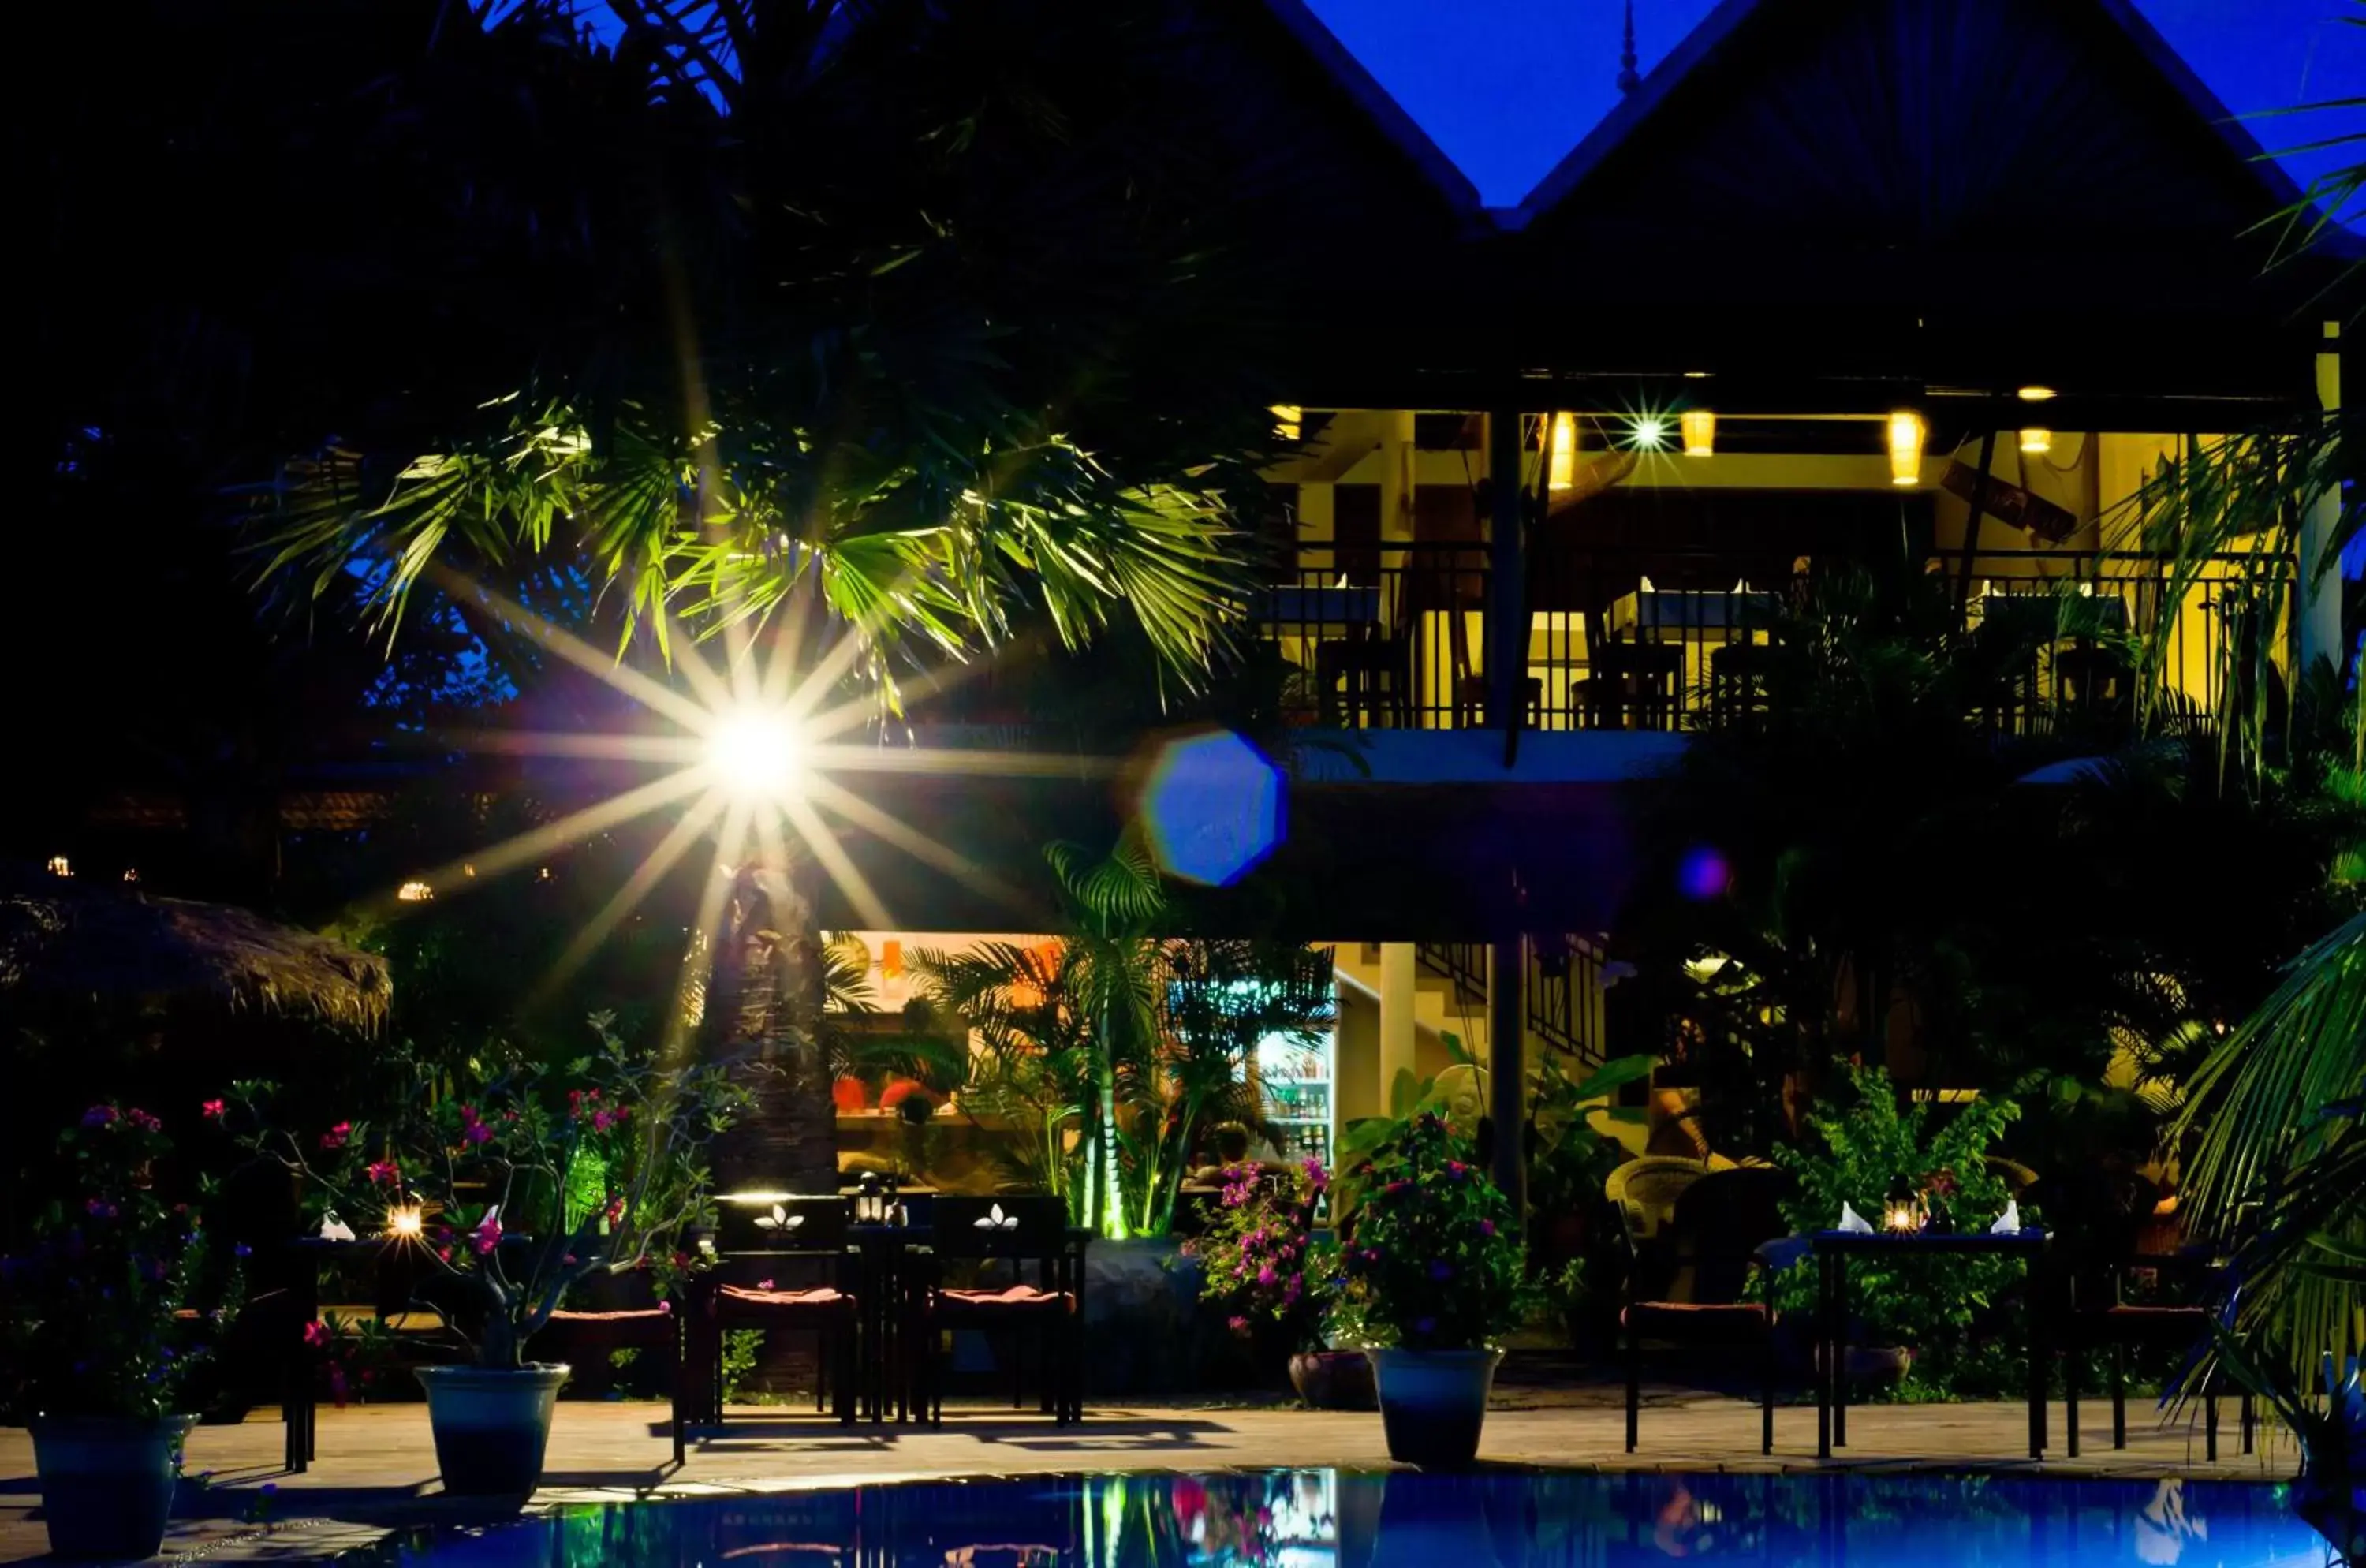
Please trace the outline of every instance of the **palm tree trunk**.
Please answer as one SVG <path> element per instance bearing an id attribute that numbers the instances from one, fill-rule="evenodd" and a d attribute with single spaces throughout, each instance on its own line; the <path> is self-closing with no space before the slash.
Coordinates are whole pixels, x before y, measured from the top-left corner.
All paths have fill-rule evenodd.
<path id="1" fill-rule="evenodd" d="M 753 864 L 738 872 L 717 934 L 708 1004 L 702 1025 L 702 1056 L 728 1063 L 755 1102 L 750 1111 L 717 1141 L 714 1173 L 722 1190 L 766 1190 L 809 1193 L 833 1193 L 839 1186 L 835 1107 L 819 1031 L 825 993 L 821 939 L 814 924 L 813 865 L 798 861 L 786 871 Z"/>

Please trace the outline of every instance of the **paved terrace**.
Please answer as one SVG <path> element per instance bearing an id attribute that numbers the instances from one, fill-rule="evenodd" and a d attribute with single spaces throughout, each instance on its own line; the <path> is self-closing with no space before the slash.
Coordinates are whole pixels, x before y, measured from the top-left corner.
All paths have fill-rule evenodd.
<path id="1" fill-rule="evenodd" d="M 659 1404 L 561 1403 L 538 1504 L 767 1491 L 869 1481 L 1086 1470 L 1208 1470 L 1277 1466 L 1384 1468 L 1387 1463 L 1378 1415 L 1262 1408 L 1101 1404 L 1076 1429 L 1000 1411 L 952 1412 L 941 1428 L 843 1427 L 800 1411 L 758 1406 L 693 1447 L 679 1472 L 672 1467 Z M 186 1471 L 213 1472 L 209 1486 L 186 1488 L 166 1556 L 203 1550 L 208 1561 L 304 1561 L 374 1541 L 387 1526 L 468 1517 L 462 1501 L 441 1499 L 424 1405 L 413 1403 L 321 1411 L 317 1462 L 301 1477 L 281 1472 L 282 1427 L 267 1410 L 237 1426 L 198 1427 L 189 1444 Z M 2206 1463 L 2199 1427 L 2158 1426 L 2132 1401 L 2130 1448 L 2115 1454 L 2108 1446 L 2108 1405 L 2082 1403 L 2082 1459 L 2061 1458 L 2061 1407 L 2053 1409 L 2055 1457 L 2039 1465 L 2024 1459 L 2026 1406 L 2012 1403 L 1856 1406 L 1850 1413 L 1852 1444 L 1835 1468 L 1966 1470 L 2088 1477 L 2286 1480 L 2298 1467 L 2289 1437 L 2263 1427 L 2259 1453 L 2241 1457 L 2231 1404 L 2225 1409 L 2220 1462 Z M 1489 1416 L 1482 1461 L 1617 1470 L 1763 1472 L 1817 1470 L 1813 1406 L 1779 1409 L 1774 1456 L 1758 1454 L 1756 1408 L 1735 1399 L 1669 1390 L 1650 1393 L 1639 1453 L 1625 1454 L 1617 1391 L 1602 1388 L 1512 1393 Z M 0 1429 L 0 1562 L 37 1558 L 45 1551 L 30 1440 L 22 1429 Z"/>

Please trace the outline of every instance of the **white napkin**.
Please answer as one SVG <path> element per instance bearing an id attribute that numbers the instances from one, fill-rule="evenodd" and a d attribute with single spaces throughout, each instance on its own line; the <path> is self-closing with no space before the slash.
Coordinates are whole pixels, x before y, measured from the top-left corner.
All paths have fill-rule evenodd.
<path id="1" fill-rule="evenodd" d="M 2007 1208 L 2002 1214 L 1990 1227 L 1991 1234 L 2001 1235 L 2017 1234 L 2023 1228 L 2016 1200 L 2009 1200 Z"/>
<path id="2" fill-rule="evenodd" d="M 331 1242 L 352 1242 L 356 1240 L 355 1233 L 332 1213 L 325 1215 L 320 1232 L 320 1239 Z"/>
<path id="3" fill-rule="evenodd" d="M 1857 1213 L 1851 1205 L 1844 1201 L 1837 1229 L 1842 1233 L 1872 1234 L 1873 1228 L 1869 1223 Z"/>

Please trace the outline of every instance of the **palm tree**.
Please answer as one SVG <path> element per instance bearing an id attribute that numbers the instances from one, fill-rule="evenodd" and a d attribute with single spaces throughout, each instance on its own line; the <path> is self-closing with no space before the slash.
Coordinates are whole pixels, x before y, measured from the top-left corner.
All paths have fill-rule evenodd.
<path id="1" fill-rule="evenodd" d="M 1067 1198 L 1074 1221 L 1109 1236 L 1166 1235 L 1189 1157 L 1207 1128 L 1230 1120 L 1273 1134 L 1257 1078 L 1257 1047 L 1269 1038 L 1313 1047 L 1328 1032 L 1335 1009 L 1330 953 L 1277 941 L 1176 937 L 1164 931 L 1173 916 L 1152 862 L 1137 838 L 1129 834 L 1104 858 L 1059 843 L 1046 849 L 1066 898 L 1068 932 L 1042 949 L 988 943 L 963 954 L 922 953 L 916 964 L 933 1002 L 974 1029 L 985 1058 L 972 1099 L 1015 1115 L 1026 1129 L 1018 1162 L 1022 1175 Z"/>

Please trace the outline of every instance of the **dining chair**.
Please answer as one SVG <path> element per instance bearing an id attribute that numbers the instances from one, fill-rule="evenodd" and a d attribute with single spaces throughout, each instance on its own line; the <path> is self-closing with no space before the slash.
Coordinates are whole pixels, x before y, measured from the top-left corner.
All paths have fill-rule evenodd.
<path id="1" fill-rule="evenodd" d="M 1001 1337 L 1009 1348 L 1014 1409 L 1023 1408 L 1024 1376 L 1031 1348 L 1042 1375 L 1041 1408 L 1060 1425 L 1082 1420 L 1086 1347 L 1083 1291 L 1086 1236 L 1069 1226 L 1065 1200 L 1047 1196 L 982 1198 L 940 1195 L 934 1201 L 930 1235 L 929 1271 L 912 1299 L 916 1332 L 906 1338 L 916 1347 L 919 1402 L 932 1425 L 942 1422 L 945 1335 L 965 1328 Z M 1031 1262 L 1035 1278 L 1031 1285 L 1025 1276 Z"/>
<path id="2" fill-rule="evenodd" d="M 714 1263 L 697 1290 L 702 1419 L 718 1425 L 724 1421 L 723 1348 L 727 1333 L 748 1330 L 811 1334 L 817 1343 L 816 1412 L 833 1408 L 842 1424 L 855 1420 L 860 1385 L 860 1302 L 849 1278 L 851 1205 L 843 1196 L 797 1197 L 759 1193 L 727 1196 L 719 1200 Z"/>

